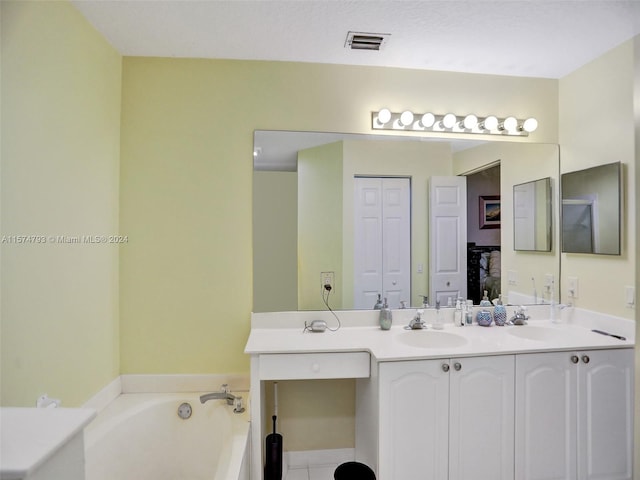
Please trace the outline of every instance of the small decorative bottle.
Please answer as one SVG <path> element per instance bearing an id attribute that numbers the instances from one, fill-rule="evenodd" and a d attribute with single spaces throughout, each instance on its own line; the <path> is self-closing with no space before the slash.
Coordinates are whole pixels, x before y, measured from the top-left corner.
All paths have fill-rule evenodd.
<path id="1" fill-rule="evenodd" d="M 467 326 L 471 326 L 473 323 L 473 301 L 469 298 L 466 302 L 465 323 Z"/>
<path id="2" fill-rule="evenodd" d="M 484 295 L 480 303 L 481 309 L 478 313 L 476 318 L 478 325 L 483 326 L 490 326 L 493 320 L 492 313 L 490 309 L 491 303 L 488 298 L 486 289 Z"/>
<path id="3" fill-rule="evenodd" d="M 507 314 L 506 309 L 501 299 L 501 294 L 496 301 L 494 311 L 494 321 L 497 326 L 504 326 L 506 322 L 507 318 Z"/>
<path id="4" fill-rule="evenodd" d="M 388 306 L 387 299 L 386 297 L 380 311 L 379 318 L 380 328 L 383 330 L 390 330 L 392 323 L 392 313 Z"/>

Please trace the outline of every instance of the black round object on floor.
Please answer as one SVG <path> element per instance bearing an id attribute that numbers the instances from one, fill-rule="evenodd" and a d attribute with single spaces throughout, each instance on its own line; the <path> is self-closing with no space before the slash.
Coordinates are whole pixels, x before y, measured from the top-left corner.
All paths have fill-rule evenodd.
<path id="1" fill-rule="evenodd" d="M 334 480 L 376 480 L 375 474 L 369 466 L 358 462 L 346 462 L 337 467 L 334 473 Z"/>

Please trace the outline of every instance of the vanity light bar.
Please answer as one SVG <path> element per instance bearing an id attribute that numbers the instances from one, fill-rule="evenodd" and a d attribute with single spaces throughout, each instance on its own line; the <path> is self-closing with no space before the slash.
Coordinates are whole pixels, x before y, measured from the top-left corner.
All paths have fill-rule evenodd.
<path id="1" fill-rule="evenodd" d="M 475 115 L 457 116 L 451 113 L 441 115 L 430 113 L 418 114 L 408 111 L 397 113 L 385 108 L 377 112 L 372 112 L 372 129 L 377 130 L 411 131 L 418 132 L 461 133 L 517 136 L 527 136 L 538 128 L 538 121 L 534 118 L 521 120 L 511 116 L 499 119 L 495 116 L 479 117 Z"/>

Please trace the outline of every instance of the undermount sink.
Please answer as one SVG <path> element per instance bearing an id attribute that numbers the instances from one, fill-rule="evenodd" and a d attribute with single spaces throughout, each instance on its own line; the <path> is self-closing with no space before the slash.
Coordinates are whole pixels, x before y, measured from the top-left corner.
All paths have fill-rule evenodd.
<path id="1" fill-rule="evenodd" d="M 425 348 L 450 348 L 464 346 L 468 341 L 463 337 L 459 335 L 440 331 L 428 330 L 410 330 L 399 335 L 399 341 L 404 344 L 412 347 Z"/>
<path id="2" fill-rule="evenodd" d="M 525 339 L 537 341 L 548 341 L 556 338 L 560 333 L 556 330 L 548 327 L 532 326 L 514 326 L 508 330 L 508 333 L 514 336 Z"/>

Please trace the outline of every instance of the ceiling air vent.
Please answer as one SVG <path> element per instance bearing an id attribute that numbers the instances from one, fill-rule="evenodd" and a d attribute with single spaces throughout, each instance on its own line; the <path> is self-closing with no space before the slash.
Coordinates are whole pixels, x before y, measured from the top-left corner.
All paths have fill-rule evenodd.
<path id="1" fill-rule="evenodd" d="M 354 32 L 350 31 L 347 36 L 345 47 L 354 50 L 374 50 L 376 51 L 381 50 L 390 34 L 382 34 L 370 33 Z"/>

